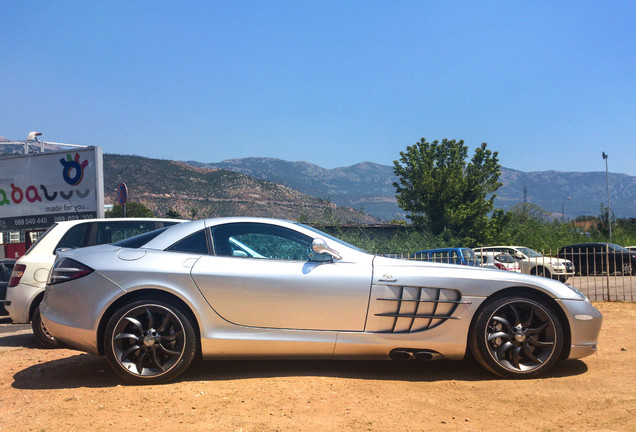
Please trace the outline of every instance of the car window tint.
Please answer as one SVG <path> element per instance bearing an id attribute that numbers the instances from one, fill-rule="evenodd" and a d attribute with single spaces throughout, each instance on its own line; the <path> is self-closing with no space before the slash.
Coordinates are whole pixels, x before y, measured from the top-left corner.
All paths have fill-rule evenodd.
<path id="1" fill-rule="evenodd" d="M 143 233 L 155 230 L 155 221 L 118 221 L 116 222 L 97 222 L 97 231 L 94 244 L 105 244 L 117 242 Z"/>
<path id="2" fill-rule="evenodd" d="M 166 249 L 168 251 L 190 253 L 204 255 L 209 253 L 206 236 L 206 230 L 200 230 L 179 241 Z"/>
<path id="3" fill-rule="evenodd" d="M 310 252 L 311 238 L 289 229 L 273 225 L 258 223 L 234 223 L 223 225 L 213 228 L 212 233 L 215 255 L 249 258 L 270 259 L 283 260 L 307 261 L 311 258 L 315 260 L 322 260 L 323 256 L 315 256 Z"/>
<path id="4" fill-rule="evenodd" d="M 58 243 L 54 249 L 55 250 L 62 248 L 68 249 L 72 249 L 79 248 L 86 246 L 88 230 L 92 223 L 81 223 L 74 226 L 69 229 Z"/>

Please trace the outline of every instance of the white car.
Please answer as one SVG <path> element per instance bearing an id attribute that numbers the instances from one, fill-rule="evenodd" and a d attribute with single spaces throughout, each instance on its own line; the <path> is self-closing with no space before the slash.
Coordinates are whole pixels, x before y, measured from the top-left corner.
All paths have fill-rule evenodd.
<path id="1" fill-rule="evenodd" d="M 482 267 L 498 269 L 516 272 L 520 274 L 521 270 L 519 263 L 511 256 L 507 253 L 493 252 L 480 252 L 475 254 L 480 260 Z"/>
<path id="2" fill-rule="evenodd" d="M 549 257 L 544 256 L 537 251 L 527 247 L 519 246 L 487 246 L 474 249 L 475 253 L 491 252 L 506 253 L 510 255 L 519 263 L 522 273 L 541 276 L 558 280 L 564 282 L 575 273 L 575 268 L 572 262 L 566 259 Z"/>
<path id="3" fill-rule="evenodd" d="M 14 323 L 31 323 L 36 338 L 45 346 L 50 348 L 59 346 L 58 342 L 49 334 L 40 319 L 39 306 L 42 300 L 49 272 L 55 260 L 57 250 L 67 250 L 96 245 L 116 242 L 135 235 L 176 224 L 182 221 L 171 219 L 143 218 L 108 218 L 106 219 L 88 219 L 59 222 L 50 227 L 29 249 L 23 256 L 16 261 L 7 287 L 5 307 Z"/>

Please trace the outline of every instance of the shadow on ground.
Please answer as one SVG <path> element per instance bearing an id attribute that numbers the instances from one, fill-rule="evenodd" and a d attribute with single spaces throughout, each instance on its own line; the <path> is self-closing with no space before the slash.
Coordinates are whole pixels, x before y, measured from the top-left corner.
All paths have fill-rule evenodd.
<path id="1" fill-rule="evenodd" d="M 174 383 L 189 381 L 216 381 L 284 377 L 329 377 L 353 379 L 407 381 L 416 382 L 430 382 L 451 380 L 460 381 L 484 381 L 501 379 L 484 370 L 472 360 L 419 362 L 415 361 L 402 362 L 384 361 L 298 360 L 277 360 L 261 361 L 253 360 L 231 361 L 204 361 L 198 360 Z M 22 389 L 60 389 L 82 387 L 96 388 L 113 387 L 125 383 L 112 372 L 105 358 L 86 354 L 80 354 L 31 366 L 15 374 L 12 387 Z M 586 373 L 587 365 L 578 359 L 560 363 L 543 378 L 572 376 Z"/>
<path id="2" fill-rule="evenodd" d="M 7 335 L 0 338 L 0 347 L 15 348 L 21 347 L 24 348 L 37 349 L 41 348 L 32 332 L 27 333 Z"/>

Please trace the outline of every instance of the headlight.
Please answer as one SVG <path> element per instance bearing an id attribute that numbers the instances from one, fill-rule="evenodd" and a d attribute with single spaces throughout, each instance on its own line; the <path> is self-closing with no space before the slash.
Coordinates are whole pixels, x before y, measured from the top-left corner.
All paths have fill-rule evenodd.
<path id="1" fill-rule="evenodd" d="M 583 300 L 588 301 L 588 299 L 581 291 L 574 287 L 568 284 L 564 284 L 582 298 Z"/>

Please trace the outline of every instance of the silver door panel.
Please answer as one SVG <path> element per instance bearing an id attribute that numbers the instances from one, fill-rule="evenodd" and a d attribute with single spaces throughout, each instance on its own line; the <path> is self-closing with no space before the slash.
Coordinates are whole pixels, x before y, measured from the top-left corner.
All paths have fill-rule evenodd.
<path id="1" fill-rule="evenodd" d="M 249 258 L 209 256 L 201 258 L 192 268 L 192 277 L 209 304 L 218 314 L 231 323 L 242 326 L 286 329 L 363 331 L 368 305 L 372 274 L 372 256 L 364 263 L 337 262 L 317 263 Z"/>

